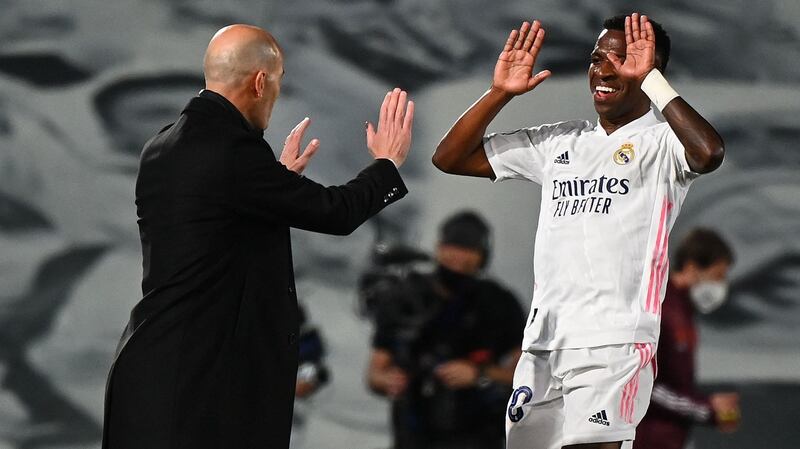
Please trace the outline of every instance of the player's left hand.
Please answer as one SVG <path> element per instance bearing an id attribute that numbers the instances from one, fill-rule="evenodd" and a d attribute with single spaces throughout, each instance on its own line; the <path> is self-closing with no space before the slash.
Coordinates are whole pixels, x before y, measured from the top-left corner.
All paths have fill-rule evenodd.
<path id="1" fill-rule="evenodd" d="M 475 385 L 480 374 L 478 366 L 467 360 L 454 360 L 443 363 L 436 368 L 435 374 L 444 385 L 453 389 L 459 389 L 471 387 Z"/>
<path id="2" fill-rule="evenodd" d="M 631 79 L 642 80 L 654 68 L 655 60 L 655 32 L 646 15 L 640 15 L 634 12 L 631 16 L 626 16 L 625 22 L 626 54 L 624 61 L 620 60 L 615 54 L 609 52 L 608 57 L 619 76 Z"/>
<path id="3" fill-rule="evenodd" d="M 280 156 L 279 161 L 290 170 L 300 174 L 302 173 L 319 147 L 320 143 L 318 139 L 312 139 L 306 147 L 302 154 L 300 154 L 300 144 L 303 139 L 304 134 L 310 123 L 310 119 L 306 117 L 299 123 L 294 128 L 287 137 L 282 151 Z"/>

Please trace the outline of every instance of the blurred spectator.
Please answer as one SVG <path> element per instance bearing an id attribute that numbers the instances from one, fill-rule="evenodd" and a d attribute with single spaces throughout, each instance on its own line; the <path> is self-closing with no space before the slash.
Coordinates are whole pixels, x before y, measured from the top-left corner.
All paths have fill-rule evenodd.
<path id="1" fill-rule="evenodd" d="M 301 302 L 299 306 L 299 326 L 300 332 L 298 342 L 299 360 L 295 397 L 296 397 L 290 449 L 299 449 L 305 447 L 305 428 L 310 407 L 310 398 L 329 382 L 330 376 L 328 368 L 324 362 L 325 350 L 325 344 L 319 331 L 309 320 L 306 308 Z"/>
<path id="2" fill-rule="evenodd" d="M 681 449 L 685 447 L 691 428 L 694 424 L 714 425 L 722 432 L 731 432 L 737 429 L 740 420 L 739 394 L 730 392 L 717 392 L 707 396 L 698 391 L 695 378 L 695 360 L 698 338 L 695 313 L 709 313 L 721 306 L 727 297 L 727 276 L 734 259 L 732 251 L 726 242 L 714 231 L 699 228 L 689 232 L 676 251 L 674 268 L 671 272 L 662 311 L 661 334 L 657 355 L 657 375 L 653 390 L 650 408 L 637 429 L 634 449 Z"/>
<path id="3" fill-rule="evenodd" d="M 323 360 L 325 353 L 324 343 L 318 329 L 309 321 L 307 312 L 304 306 L 300 303 L 299 308 L 299 326 L 300 330 L 299 343 L 299 360 L 298 373 L 296 387 L 296 398 L 302 399 L 308 398 L 329 381 L 329 372 Z"/>
<path id="4" fill-rule="evenodd" d="M 369 295 L 376 330 L 367 377 L 372 390 L 391 399 L 394 449 L 504 448 L 504 415 L 519 351 L 525 316 L 514 296 L 494 282 L 478 276 L 488 262 L 490 231 L 484 220 L 473 212 L 461 212 L 448 219 L 442 227 L 435 257 L 437 267 L 433 273 L 410 271 L 401 276 L 371 276 L 366 287 L 362 281 L 362 295 Z"/>

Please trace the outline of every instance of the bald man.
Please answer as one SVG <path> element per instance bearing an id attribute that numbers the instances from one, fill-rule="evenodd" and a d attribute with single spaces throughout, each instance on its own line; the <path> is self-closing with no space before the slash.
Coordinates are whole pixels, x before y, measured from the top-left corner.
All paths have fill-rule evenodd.
<path id="1" fill-rule="evenodd" d="M 297 366 L 298 313 L 293 275 L 289 229 L 293 227 L 330 234 L 349 234 L 366 220 L 408 193 L 397 170 L 405 161 L 410 145 L 414 105 L 399 88 L 388 93 L 381 104 L 378 125 L 367 124 L 366 143 L 375 161 L 344 186 L 324 187 L 300 175 L 320 143 L 313 139 L 301 153 L 300 144 L 310 120 L 305 119 L 289 134 L 278 161 L 263 136 L 280 89 L 283 72 L 283 53 L 274 38 L 263 29 L 236 24 L 219 31 L 210 42 L 203 62 L 207 88 L 190 101 L 174 124 L 167 126 L 146 144 L 142 154 L 136 188 L 136 201 L 143 255 L 143 299 L 135 306 L 120 342 L 107 386 L 103 449 L 205 449 L 288 449 Z"/>

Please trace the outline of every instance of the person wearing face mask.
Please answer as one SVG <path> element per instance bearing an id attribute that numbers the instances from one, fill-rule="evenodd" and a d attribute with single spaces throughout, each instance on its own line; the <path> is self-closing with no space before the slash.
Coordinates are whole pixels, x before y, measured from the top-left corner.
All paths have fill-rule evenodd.
<path id="1" fill-rule="evenodd" d="M 694 424 L 715 425 L 722 433 L 735 431 L 740 421 L 739 398 L 738 393 L 718 392 L 706 395 L 698 391 L 695 378 L 695 363 L 698 335 L 695 317 L 697 313 L 709 313 L 720 307 L 726 299 L 728 291 L 727 276 L 734 259 L 732 251 L 726 242 L 713 230 L 698 228 L 690 232 L 682 241 L 675 254 L 673 268 L 669 277 L 663 309 L 661 324 L 661 334 L 657 354 L 658 375 L 654 384 L 649 410 L 637 428 L 633 449 L 681 449 L 685 447 L 691 428 Z"/>
<path id="2" fill-rule="evenodd" d="M 430 273 L 412 272 L 393 287 L 385 288 L 384 298 L 374 315 L 376 329 L 367 377 L 369 387 L 375 392 L 392 400 L 393 449 L 504 448 L 503 419 L 507 397 L 511 390 L 514 367 L 520 355 L 519 343 L 524 325 L 524 314 L 516 298 L 497 283 L 481 276 L 490 254 L 490 230 L 484 220 L 474 212 L 462 211 L 444 221 L 435 253 L 436 268 Z"/>

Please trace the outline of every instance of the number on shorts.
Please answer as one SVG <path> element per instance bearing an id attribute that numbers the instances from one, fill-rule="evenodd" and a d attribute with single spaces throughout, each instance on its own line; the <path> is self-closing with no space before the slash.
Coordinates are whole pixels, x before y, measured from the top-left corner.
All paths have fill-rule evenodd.
<path id="1" fill-rule="evenodd" d="M 521 407 L 532 400 L 533 394 L 531 388 L 524 386 L 518 388 L 513 392 L 510 403 L 508 407 L 508 413 L 509 419 L 513 422 L 518 422 L 524 417 L 524 413 Z M 524 396 L 520 402 L 520 395 L 524 395 Z"/>

